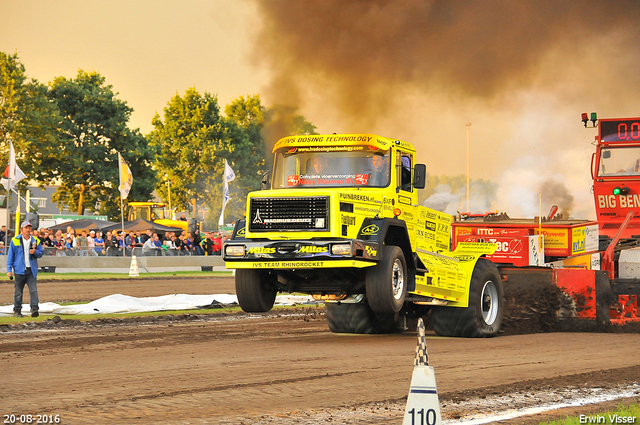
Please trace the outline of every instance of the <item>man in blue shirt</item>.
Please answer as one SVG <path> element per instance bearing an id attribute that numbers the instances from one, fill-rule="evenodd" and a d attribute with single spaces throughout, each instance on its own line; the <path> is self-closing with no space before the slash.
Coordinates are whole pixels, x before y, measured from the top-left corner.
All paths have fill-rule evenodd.
<path id="1" fill-rule="evenodd" d="M 39 317 L 37 285 L 37 273 L 38 269 L 37 258 L 41 258 L 43 254 L 43 248 L 39 239 L 31 235 L 32 228 L 30 222 L 24 221 L 21 227 L 21 234 L 11 239 L 9 246 L 7 258 L 7 274 L 11 280 L 15 273 L 14 312 L 14 316 L 19 317 L 24 317 L 21 313 L 23 297 L 23 292 L 25 284 L 28 286 L 30 298 L 31 317 Z"/>

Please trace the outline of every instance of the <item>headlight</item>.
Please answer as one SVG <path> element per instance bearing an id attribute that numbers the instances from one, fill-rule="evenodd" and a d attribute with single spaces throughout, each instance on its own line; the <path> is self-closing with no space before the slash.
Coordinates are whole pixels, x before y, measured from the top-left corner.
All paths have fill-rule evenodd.
<path id="1" fill-rule="evenodd" d="M 333 255 L 352 255 L 351 244 L 335 244 L 331 246 L 331 251 Z"/>
<path id="2" fill-rule="evenodd" d="M 226 245 L 225 248 L 225 255 L 229 257 L 243 257 L 245 254 L 245 246 L 243 245 Z"/>

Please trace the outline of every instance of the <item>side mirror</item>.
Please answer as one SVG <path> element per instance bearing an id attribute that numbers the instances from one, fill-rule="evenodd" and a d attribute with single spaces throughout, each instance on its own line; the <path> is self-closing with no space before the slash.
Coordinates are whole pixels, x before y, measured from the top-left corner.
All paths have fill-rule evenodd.
<path id="1" fill-rule="evenodd" d="M 416 164 L 414 167 L 414 175 L 413 184 L 414 188 L 419 189 L 424 189 L 426 182 L 426 164 Z"/>
<path id="2" fill-rule="evenodd" d="M 270 189 L 270 171 L 268 171 L 263 174 L 261 182 L 261 186 L 262 190 L 266 190 Z"/>

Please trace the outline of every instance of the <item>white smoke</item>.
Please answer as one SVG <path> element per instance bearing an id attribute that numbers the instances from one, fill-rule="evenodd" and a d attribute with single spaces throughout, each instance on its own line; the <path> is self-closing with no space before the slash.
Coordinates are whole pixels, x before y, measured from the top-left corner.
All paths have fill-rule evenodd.
<path id="1" fill-rule="evenodd" d="M 481 212 L 491 212 L 492 203 L 490 198 L 487 197 L 486 183 L 477 181 L 470 182 L 469 205 L 467 209 L 466 187 L 454 193 L 451 189 L 451 186 L 446 184 L 439 184 L 435 189 L 435 193 L 428 198 L 423 202 L 423 206 L 452 215 L 456 215 L 463 212 L 472 212 L 476 213 Z"/>

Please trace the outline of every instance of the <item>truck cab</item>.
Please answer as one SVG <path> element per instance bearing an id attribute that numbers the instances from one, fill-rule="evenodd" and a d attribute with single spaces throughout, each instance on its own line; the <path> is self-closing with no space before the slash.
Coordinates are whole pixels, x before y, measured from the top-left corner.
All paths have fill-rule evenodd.
<path id="1" fill-rule="evenodd" d="M 415 166 L 415 150 L 407 143 L 370 135 L 332 135 L 328 136 L 311 136 L 286 138 L 279 141 L 274 148 L 275 157 L 271 190 L 267 193 L 258 192 L 249 195 L 249 208 L 247 216 L 247 236 L 273 239 L 312 238 L 355 238 L 364 218 L 401 216 L 411 226 L 415 225 L 416 216 L 412 213 L 418 202 L 417 188 L 424 187 L 425 169 L 424 165 Z M 300 210 L 294 213 L 289 207 L 278 207 L 279 202 L 292 203 Z M 288 217 L 279 217 L 278 208 L 285 208 Z M 305 198 L 310 193 L 315 199 Z"/>
<path id="2" fill-rule="evenodd" d="M 592 157 L 591 171 L 593 180 L 593 190 L 597 220 L 599 224 L 601 237 L 609 240 L 613 238 L 630 211 L 635 216 L 623 231 L 622 238 L 631 238 L 640 234 L 640 118 L 626 118 L 624 119 L 600 119 L 599 124 L 599 130 L 595 140 L 596 150 Z"/>

